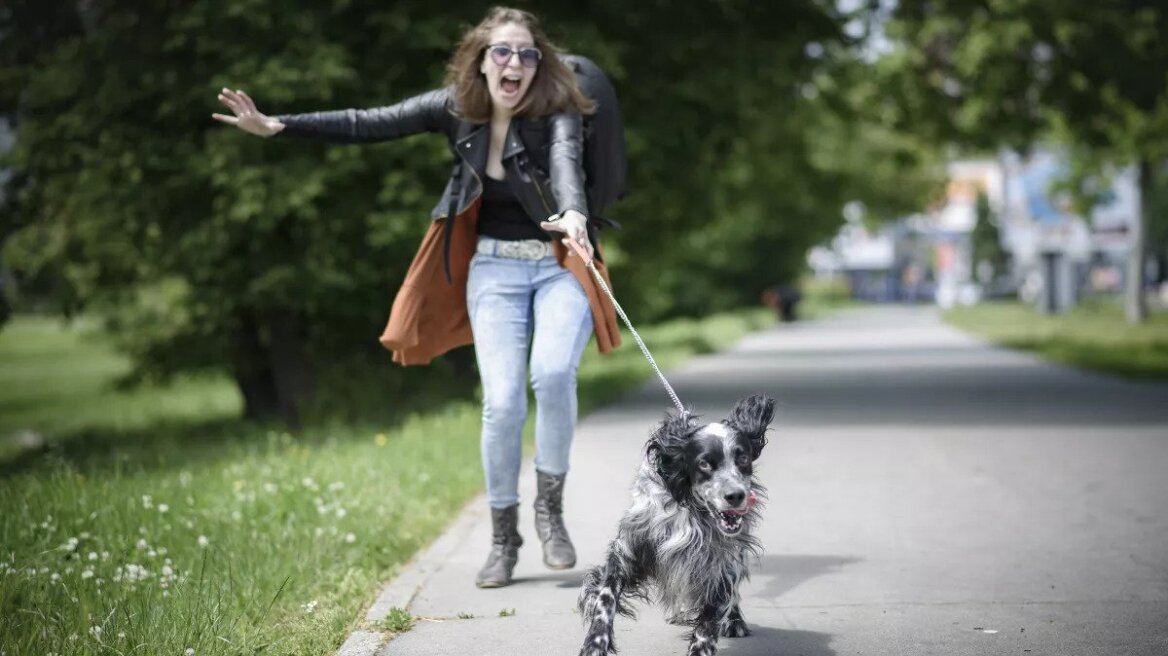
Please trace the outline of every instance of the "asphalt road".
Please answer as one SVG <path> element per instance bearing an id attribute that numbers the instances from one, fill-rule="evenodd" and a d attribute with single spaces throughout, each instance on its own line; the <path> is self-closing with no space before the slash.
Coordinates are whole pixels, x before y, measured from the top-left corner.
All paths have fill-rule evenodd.
<path id="1" fill-rule="evenodd" d="M 720 654 L 813 656 L 906 654 L 1168 655 L 1168 385 L 1127 382 L 1041 362 L 1027 355 L 992 347 L 944 325 L 930 308 L 887 308 L 846 312 L 823 321 L 785 325 L 751 335 L 726 352 L 696 359 L 666 374 L 684 401 L 710 420 L 722 418 L 738 398 L 758 391 L 777 397 L 780 407 L 771 439 L 758 464 L 770 495 L 761 532 L 765 552 L 744 589 L 743 610 L 754 636 L 721 641 Z M 388 587 L 370 617 L 399 605 L 420 619 L 414 628 L 377 648 L 382 656 L 576 654 L 584 633 L 574 606 L 582 568 L 598 562 L 628 499 L 627 489 L 648 433 L 671 404 L 655 380 L 623 399 L 582 419 L 577 435 L 565 501 L 567 522 L 581 556 L 578 569 L 559 573 L 543 570 L 530 513 L 535 484 L 529 462 L 524 472 L 521 529 L 527 539 L 512 587 L 478 591 L 472 581 L 488 550 L 490 526 L 482 497 L 471 504 L 447 533 Z M 684 655 L 685 630 L 665 623 L 659 609 L 645 605 L 636 620 L 618 619 L 616 641 L 623 655 Z"/>

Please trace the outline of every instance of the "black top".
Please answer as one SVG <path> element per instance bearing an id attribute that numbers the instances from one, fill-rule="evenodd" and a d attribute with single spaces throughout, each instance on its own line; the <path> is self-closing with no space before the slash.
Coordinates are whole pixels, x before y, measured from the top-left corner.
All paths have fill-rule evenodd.
<path id="1" fill-rule="evenodd" d="M 512 241 L 535 239 L 550 241 L 551 237 L 530 218 L 505 180 L 498 180 L 484 174 L 482 199 L 477 222 L 477 233 L 486 236 L 501 240 Z"/>

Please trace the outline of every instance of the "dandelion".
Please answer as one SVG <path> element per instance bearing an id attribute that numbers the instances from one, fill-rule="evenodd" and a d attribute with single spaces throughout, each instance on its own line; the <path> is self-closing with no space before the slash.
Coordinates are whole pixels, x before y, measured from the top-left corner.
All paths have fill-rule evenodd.
<path id="1" fill-rule="evenodd" d="M 103 551 L 101 554 L 101 560 L 104 561 L 108 561 L 110 557 L 110 553 L 107 551 Z"/>
<path id="2" fill-rule="evenodd" d="M 335 514 L 337 518 L 344 518 L 347 514 L 347 513 L 346 509 L 342 507 L 338 507 Z"/>
<path id="3" fill-rule="evenodd" d="M 159 547 L 157 550 L 157 554 L 163 556 L 165 556 L 168 552 L 167 548 L 163 547 Z M 169 559 L 167 559 L 167 562 L 169 562 Z"/>
<path id="4" fill-rule="evenodd" d="M 345 535 L 345 542 L 350 544 L 355 542 L 356 538 L 355 534 L 350 532 Z"/>
<path id="5" fill-rule="evenodd" d="M 158 505 L 158 511 L 161 513 L 167 513 L 169 509 L 169 508 L 168 504 L 162 503 Z"/>
<path id="6" fill-rule="evenodd" d="M 74 537 L 70 537 L 62 546 L 61 544 L 61 549 L 70 552 L 74 551 L 78 547 L 79 542 L 78 538 Z"/>
<path id="7" fill-rule="evenodd" d="M 87 557 L 89 561 L 94 561 L 98 559 L 98 554 L 95 552 L 89 552 Z"/>
<path id="8" fill-rule="evenodd" d="M 200 548 L 205 548 L 209 546 L 209 542 L 208 538 L 204 535 L 199 535 L 197 541 L 197 543 Z"/>
<path id="9" fill-rule="evenodd" d="M 90 628 L 89 631 L 93 638 L 100 641 L 101 636 L 102 632 L 102 627 L 95 625 Z"/>
<path id="10" fill-rule="evenodd" d="M 184 656 L 195 656 L 195 651 L 193 648 L 189 647 L 184 651 Z"/>
<path id="11" fill-rule="evenodd" d="M 144 509 L 153 509 L 153 501 L 151 495 L 142 495 L 142 504 Z"/>
<path id="12" fill-rule="evenodd" d="M 86 569 L 81 572 L 81 576 L 82 580 L 91 578 L 94 576 L 94 572 L 90 569 Z"/>
<path id="13" fill-rule="evenodd" d="M 139 550 L 144 550 L 148 549 L 149 545 L 145 539 L 139 539 L 136 544 L 136 548 Z"/>
<path id="14" fill-rule="evenodd" d="M 314 600 L 307 603 L 302 604 L 302 608 L 306 614 L 312 614 L 314 611 L 318 603 L 316 600 Z"/>
<path id="15" fill-rule="evenodd" d="M 60 579 L 60 574 L 55 572 L 50 577 L 53 582 L 59 581 Z"/>

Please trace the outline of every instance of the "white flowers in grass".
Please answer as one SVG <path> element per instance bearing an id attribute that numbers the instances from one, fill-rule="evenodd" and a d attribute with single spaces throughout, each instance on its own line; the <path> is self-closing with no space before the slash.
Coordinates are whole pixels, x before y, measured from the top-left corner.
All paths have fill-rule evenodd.
<path id="1" fill-rule="evenodd" d="M 89 632 L 92 637 L 97 640 L 100 641 L 102 630 L 100 626 L 95 625 L 90 627 Z"/>
<path id="2" fill-rule="evenodd" d="M 355 534 L 350 532 L 345 535 L 345 542 L 350 544 L 355 543 L 356 539 L 356 538 Z"/>
<path id="3" fill-rule="evenodd" d="M 70 537 L 60 548 L 66 551 L 70 552 L 74 551 L 77 547 L 79 543 L 79 539 L 75 537 Z"/>
<path id="4" fill-rule="evenodd" d="M 124 566 L 119 566 L 115 571 L 113 580 L 119 582 L 123 581 L 132 583 L 150 578 L 153 575 L 146 568 L 133 563 L 129 563 Z"/>
<path id="5" fill-rule="evenodd" d="M 159 503 L 158 508 L 159 513 L 167 513 L 169 509 L 169 508 L 168 504 L 164 503 Z"/>
<path id="6" fill-rule="evenodd" d="M 184 656 L 195 656 L 195 651 L 193 648 L 189 647 L 184 651 Z"/>
<path id="7" fill-rule="evenodd" d="M 142 495 L 142 502 L 143 508 L 148 510 L 153 508 L 153 501 L 151 495 Z"/>
<path id="8" fill-rule="evenodd" d="M 302 604 L 302 608 L 306 614 L 312 614 L 319 603 L 315 600 Z"/>
<path id="9" fill-rule="evenodd" d="M 204 535 L 199 535 L 197 541 L 198 546 L 201 548 L 205 548 L 209 546 L 209 539 Z"/>
<path id="10" fill-rule="evenodd" d="M 83 580 L 91 578 L 95 575 L 92 569 L 86 569 L 81 572 L 81 577 Z"/>

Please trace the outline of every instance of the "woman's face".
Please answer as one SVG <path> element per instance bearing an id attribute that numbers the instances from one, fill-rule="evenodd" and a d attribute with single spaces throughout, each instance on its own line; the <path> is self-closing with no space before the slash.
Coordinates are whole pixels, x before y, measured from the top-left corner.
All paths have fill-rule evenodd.
<path id="1" fill-rule="evenodd" d="M 541 53 L 535 49 L 532 35 L 526 27 L 513 23 L 506 23 L 493 28 L 489 36 L 488 45 L 483 54 L 480 69 L 485 77 L 495 111 L 503 110 L 508 114 L 521 102 L 537 71 Z"/>

